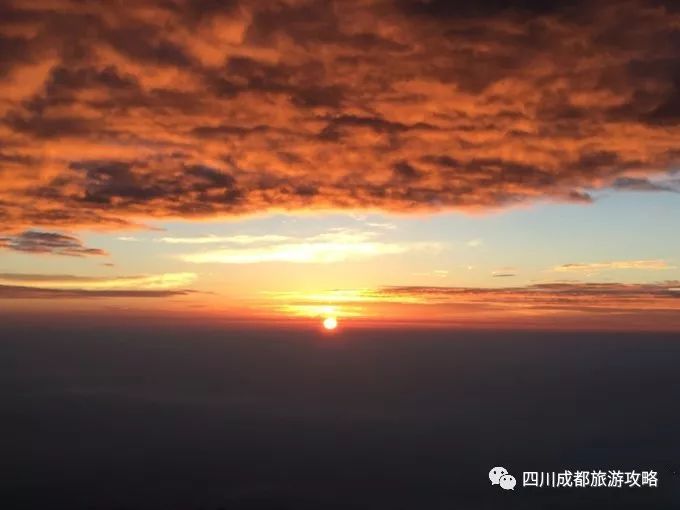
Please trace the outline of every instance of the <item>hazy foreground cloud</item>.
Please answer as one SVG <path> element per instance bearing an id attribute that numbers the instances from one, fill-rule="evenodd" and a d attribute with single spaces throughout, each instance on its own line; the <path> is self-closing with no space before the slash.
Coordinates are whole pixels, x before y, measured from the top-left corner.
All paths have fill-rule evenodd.
<path id="1" fill-rule="evenodd" d="M 119 2 L 8 0 L 0 8 L 0 179 L 0 224 L 16 232 L 34 225 L 119 227 L 148 218 L 198 218 L 282 210 L 333 208 L 408 212 L 446 208 L 477 209 L 504 207 L 546 199 L 588 203 L 590 190 L 606 187 L 654 191 L 672 189 L 655 178 L 678 166 L 680 129 L 680 13 L 675 2 L 659 0 L 540 2 L 385 0 L 321 1 L 317 0 L 200 2 L 186 0 Z"/>
<path id="2" fill-rule="evenodd" d="M 0 237 L 0 248 L 27 253 L 60 255 L 77 257 L 96 256 L 102 256 L 109 255 L 104 250 L 85 247 L 77 237 L 55 232 L 47 232 L 28 230 L 19 234 L 5 237 Z"/>

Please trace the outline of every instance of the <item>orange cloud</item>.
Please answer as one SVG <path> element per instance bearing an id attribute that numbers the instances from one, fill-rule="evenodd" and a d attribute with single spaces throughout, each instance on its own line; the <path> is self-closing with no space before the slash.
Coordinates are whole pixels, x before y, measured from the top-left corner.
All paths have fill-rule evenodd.
<path id="1" fill-rule="evenodd" d="M 680 128 L 680 60 L 677 49 L 680 14 L 675 3 L 663 0 L 539 2 L 470 2 L 435 0 L 261 1 L 197 2 L 188 0 L 87 3 L 74 0 L 9 0 L 0 6 L 0 179 L 0 223 L 9 231 L 38 225 L 122 227 L 149 218 L 200 218 L 280 210 L 319 209 L 378 209 L 405 212 L 454 208 L 468 210 L 505 207 L 544 199 L 589 202 L 590 190 L 605 187 L 654 191 L 677 190 L 675 182 L 654 180 L 678 165 Z"/>

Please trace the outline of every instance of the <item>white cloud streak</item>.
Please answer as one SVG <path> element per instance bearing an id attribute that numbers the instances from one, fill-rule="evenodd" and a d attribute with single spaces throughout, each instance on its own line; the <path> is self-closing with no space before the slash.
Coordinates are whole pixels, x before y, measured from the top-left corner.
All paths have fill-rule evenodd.
<path id="1" fill-rule="evenodd" d="M 187 262 L 201 263 L 248 264 L 268 262 L 303 263 L 333 263 L 351 260 L 361 260 L 385 255 L 403 253 L 414 250 L 425 249 L 440 249 L 439 243 L 402 243 L 377 241 L 375 232 L 346 229 L 334 229 L 328 232 L 304 238 L 294 238 L 272 239 L 267 243 L 260 246 L 246 247 L 237 246 L 180 255 L 181 259 Z"/>
<path id="2" fill-rule="evenodd" d="M 564 264 L 556 267 L 552 270 L 559 272 L 575 272 L 584 271 L 589 272 L 605 270 L 665 270 L 675 268 L 665 261 L 658 259 L 653 260 L 627 260 L 591 263 L 576 263 Z"/>
<path id="3" fill-rule="evenodd" d="M 278 235 L 239 235 L 225 236 L 207 235 L 209 236 L 189 237 L 162 237 L 153 241 L 169 244 L 216 244 L 220 243 L 244 245 L 263 243 L 272 243 L 285 241 L 291 239 L 290 237 Z"/>

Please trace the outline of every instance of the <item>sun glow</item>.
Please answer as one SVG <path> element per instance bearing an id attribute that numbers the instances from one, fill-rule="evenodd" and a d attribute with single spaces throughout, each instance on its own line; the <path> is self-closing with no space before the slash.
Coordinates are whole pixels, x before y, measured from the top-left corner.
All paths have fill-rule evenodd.
<path id="1" fill-rule="evenodd" d="M 323 327 L 327 330 L 333 330 L 337 328 L 338 323 L 336 318 L 334 317 L 327 317 L 323 322 Z"/>

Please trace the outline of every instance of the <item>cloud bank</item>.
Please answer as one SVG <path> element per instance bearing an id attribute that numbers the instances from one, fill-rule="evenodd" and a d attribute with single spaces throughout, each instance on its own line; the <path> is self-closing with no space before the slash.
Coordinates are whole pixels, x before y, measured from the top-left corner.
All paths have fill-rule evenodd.
<path id="1" fill-rule="evenodd" d="M 680 156 L 680 11 L 675 2 L 659 0 L 525 2 L 417 0 L 279 0 L 88 2 L 73 0 L 8 0 L 0 8 L 0 180 L 0 224 L 17 232 L 35 225 L 58 227 L 95 226 L 114 228 L 153 218 L 206 218 L 279 210 L 360 209 L 407 212 L 447 209 L 480 210 L 546 200 L 589 202 L 591 189 L 604 188 L 665 191 L 653 178 L 677 167 Z"/>

